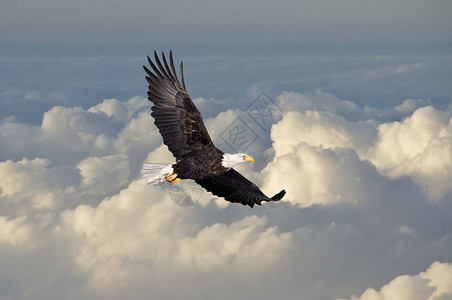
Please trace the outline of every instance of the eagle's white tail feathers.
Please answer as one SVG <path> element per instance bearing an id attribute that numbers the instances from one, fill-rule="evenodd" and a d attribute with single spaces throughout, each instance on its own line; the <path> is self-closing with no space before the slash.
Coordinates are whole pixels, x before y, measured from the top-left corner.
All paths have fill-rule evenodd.
<path id="1" fill-rule="evenodd" d="M 142 177 L 147 179 L 146 180 L 147 185 L 152 184 L 162 189 L 168 188 L 172 184 L 165 179 L 174 172 L 171 164 L 153 163 L 143 163 L 143 167 L 141 171 L 143 175 Z"/>

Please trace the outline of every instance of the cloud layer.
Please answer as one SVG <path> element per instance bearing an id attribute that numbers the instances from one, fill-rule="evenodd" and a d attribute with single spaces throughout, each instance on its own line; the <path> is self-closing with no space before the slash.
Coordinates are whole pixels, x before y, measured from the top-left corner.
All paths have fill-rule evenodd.
<path id="1" fill-rule="evenodd" d="M 423 100 L 407 100 L 396 106 L 381 108 L 359 105 L 318 89 L 309 93 L 283 92 L 274 100 L 284 113 L 262 127 L 246 113 L 238 109 L 231 109 L 206 118 L 206 124 L 216 144 L 227 148 L 222 133 L 239 117 L 258 137 L 245 151 L 257 158 L 256 165 L 241 165 L 239 171 L 260 185 L 265 193 L 271 194 L 285 187 L 287 194 L 282 201 L 253 209 L 231 204 L 204 191 L 193 207 L 185 208 L 175 205 L 171 193 L 147 186 L 138 174 L 143 161 L 172 163 L 173 158 L 164 146 L 149 114 L 149 103 L 139 96 L 124 102 L 110 98 L 88 108 L 55 106 L 44 114 L 40 125 L 24 124 L 13 118 L 4 118 L 0 124 L 0 208 L 0 299 L 116 299 L 148 297 L 158 298 L 273 299 L 282 295 L 288 298 L 331 299 L 389 299 L 415 296 L 433 300 L 446 299 L 452 295 L 449 282 L 452 275 L 451 234 L 452 189 L 448 183 L 452 180 L 452 106 L 444 109 L 431 107 Z M 191 183 L 181 187 L 188 193 L 196 187 Z M 195 99 L 202 107 L 206 99 Z"/>
<path id="2" fill-rule="evenodd" d="M 343 194 L 337 190 L 351 187 L 350 192 L 359 198 L 364 195 L 356 195 L 357 191 L 362 190 L 365 177 L 358 169 L 374 167 L 377 175 L 393 179 L 408 176 L 414 180 L 431 201 L 438 201 L 447 194 L 450 198 L 452 190 L 449 183 L 452 179 L 452 106 L 445 111 L 437 110 L 430 106 L 417 109 L 409 116 L 400 121 L 388 122 L 377 124 L 374 120 L 351 122 L 339 115 L 326 111 L 311 110 L 307 109 L 303 112 L 295 111 L 288 112 L 281 121 L 273 126 L 271 134 L 275 153 L 275 160 L 266 168 L 279 178 L 271 178 L 271 182 L 283 183 L 292 174 L 298 172 L 306 185 L 299 185 L 299 177 L 294 178 L 293 185 L 299 201 L 303 202 L 301 195 L 305 194 L 308 200 L 316 202 L 314 199 L 322 193 L 328 193 L 327 185 L 332 189 L 333 198 Z M 282 101 L 299 103 L 300 95 L 282 94 Z M 323 183 L 315 181 L 318 177 L 327 181 Z M 350 195 L 342 198 L 349 199 L 355 197 Z M 343 102 L 338 102 L 335 106 L 342 106 Z M 276 165 L 278 172 L 273 172 Z M 352 169 L 352 173 L 344 173 Z"/>

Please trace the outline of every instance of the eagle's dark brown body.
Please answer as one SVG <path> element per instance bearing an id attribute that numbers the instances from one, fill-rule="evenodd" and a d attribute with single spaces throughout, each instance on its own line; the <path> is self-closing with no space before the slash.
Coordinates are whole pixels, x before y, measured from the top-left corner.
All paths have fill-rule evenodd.
<path id="1" fill-rule="evenodd" d="M 222 159 L 224 153 L 215 147 L 214 148 L 208 147 L 203 147 L 198 151 L 196 151 L 185 156 L 180 160 L 173 165 L 174 172 L 178 174 L 178 178 L 185 179 L 204 179 L 220 175 L 229 170 L 222 166 Z"/>

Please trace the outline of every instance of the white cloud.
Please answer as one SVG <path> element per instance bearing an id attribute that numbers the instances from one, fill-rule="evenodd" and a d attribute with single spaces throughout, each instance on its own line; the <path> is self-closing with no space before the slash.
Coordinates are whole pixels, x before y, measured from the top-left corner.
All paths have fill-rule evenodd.
<path id="1" fill-rule="evenodd" d="M 67 163 L 71 164 L 91 155 L 100 156 L 112 154 L 116 151 L 122 151 L 120 143 L 133 142 L 129 140 L 141 136 L 142 143 L 146 143 L 155 130 L 152 124 L 152 120 L 147 113 L 141 111 L 148 110 L 146 99 L 139 97 L 135 97 L 124 103 L 114 99 L 107 100 L 86 110 L 81 107 L 69 107 L 56 106 L 44 113 L 41 126 L 35 126 L 19 123 L 14 120 L 4 120 L 0 125 L 0 141 L 4 146 L 1 153 L 3 160 L 7 157 L 18 160 L 24 157 L 33 158 L 38 157 L 52 159 L 53 162 L 61 164 Z M 133 116 L 142 113 L 142 119 L 137 119 Z M 123 128 L 124 124 L 128 125 Z M 119 135 L 117 140 L 114 139 Z"/>
<path id="2" fill-rule="evenodd" d="M 435 288 L 435 290 L 431 297 L 445 298 L 445 296 L 452 296 L 452 263 L 447 263 L 435 262 L 424 272 L 423 272 L 418 275 L 422 278 L 429 280 L 429 286 Z"/>
<path id="3" fill-rule="evenodd" d="M 368 159 L 382 172 L 392 178 L 396 178 L 405 175 L 412 177 L 423 189 L 430 199 L 437 201 L 452 191 L 450 184 L 452 180 L 452 110 L 441 111 L 428 106 L 418 109 L 410 116 L 399 122 L 385 123 L 378 126 L 378 137 L 375 143 L 364 156 Z"/>
<path id="4" fill-rule="evenodd" d="M 32 229 L 26 222 L 26 216 L 10 220 L 5 217 L 0 217 L 1 233 L 0 238 L 3 245 L 11 246 L 18 249 L 29 248 L 33 248 L 33 242 Z"/>
<path id="5" fill-rule="evenodd" d="M 332 299 L 362 293 L 381 298 L 384 293 L 395 295 L 405 290 L 442 299 L 441 293 L 450 293 L 448 278 L 442 275 L 450 270 L 450 264 L 436 263 L 424 272 L 425 266 L 440 259 L 452 261 L 450 250 L 452 246 L 449 189 L 445 183 L 449 175 L 450 133 L 450 111 L 423 107 L 424 101 L 406 101 L 399 106 L 366 112 L 361 106 L 321 91 L 306 94 L 284 93 L 277 98 L 285 112 L 281 121 L 262 130 L 245 113 L 231 109 L 204 120 L 217 146 L 223 143 L 219 135 L 239 116 L 260 136 L 246 151 L 257 159 L 257 164 L 242 165 L 240 171 L 259 185 L 269 196 L 285 187 L 287 194 L 283 200 L 251 209 L 219 199 L 214 202 L 206 191 L 199 202 L 190 208 L 179 207 L 172 202 L 169 193 L 146 185 L 138 175 L 142 161 L 172 163 L 175 159 L 163 144 L 149 114 L 148 101 L 138 97 L 122 102 L 111 98 L 89 108 L 57 106 L 45 113 L 42 124 L 37 126 L 19 123 L 15 118 L 3 119 L 0 125 L 1 156 L 0 169 L 0 269 L 9 271 L 0 273 L 0 299 L 92 299 L 154 298 L 221 299 L 245 297 L 251 299 L 297 298 L 302 294 L 311 299 Z M 393 116 L 407 116 L 399 122 L 369 118 L 377 111 Z M 425 183 L 429 184 L 428 196 L 441 195 L 434 203 L 419 192 Z M 364 291 L 376 282 L 389 282 L 386 289 Z M 393 274 L 416 274 L 420 275 L 397 277 Z M 413 147 L 406 148 L 405 143 L 413 143 Z"/>
<path id="6" fill-rule="evenodd" d="M 313 92 L 304 93 L 286 92 L 282 93 L 278 98 L 281 104 L 281 106 L 290 111 L 303 111 L 307 110 L 326 111 L 332 113 L 348 111 L 352 112 L 360 110 L 359 106 L 352 102 L 344 100 L 341 100 L 336 96 L 318 89 Z"/>
<path id="7" fill-rule="evenodd" d="M 1 125 L 1 134 L 0 139 L 5 146 L 3 154 L 19 159 L 23 156 L 33 158 L 37 157 L 48 158 L 52 157 L 52 160 L 60 163 L 65 162 L 74 162 L 88 154 L 107 154 L 109 151 L 109 146 L 108 123 L 103 122 L 93 114 L 88 113 L 80 107 L 66 108 L 57 106 L 44 114 L 41 126 L 33 126 L 11 122 L 7 122 Z"/>
<path id="8" fill-rule="evenodd" d="M 37 158 L 32 160 L 25 158 L 16 162 L 10 161 L 0 162 L 0 191 L 1 207 L 3 212 L 13 215 L 31 213 L 35 211 L 40 212 L 52 211 L 75 205 L 78 196 L 74 195 L 80 179 L 78 172 L 73 168 L 68 166 L 52 167 L 49 160 Z"/>
<path id="9" fill-rule="evenodd" d="M 76 167 L 80 170 L 80 174 L 82 177 L 82 184 L 84 189 L 88 192 L 106 195 L 110 191 L 116 190 L 127 185 L 129 181 L 130 171 L 128 158 L 124 153 L 100 157 L 90 157 L 80 162 Z"/>
<path id="10" fill-rule="evenodd" d="M 314 146 L 310 146 L 304 142 L 300 142 L 291 149 L 290 153 L 275 157 L 274 161 L 268 165 L 265 171 L 265 176 L 263 190 L 269 190 L 278 187 L 286 189 L 287 194 L 283 201 L 288 201 L 294 204 L 300 204 L 304 206 L 309 206 L 315 204 L 331 204 L 344 201 L 352 203 L 356 203 L 366 197 L 366 179 L 373 170 L 365 162 L 361 162 L 354 151 L 339 148 L 331 149 L 326 149 Z"/>
<path id="11" fill-rule="evenodd" d="M 50 240 L 63 239 L 73 250 L 70 257 L 75 273 L 84 275 L 85 281 L 83 286 L 74 292 L 74 297 L 85 295 L 105 295 L 110 290 L 121 292 L 141 276 L 145 276 L 151 282 L 157 280 L 171 281 L 183 272 L 188 272 L 197 277 L 207 276 L 218 271 L 239 274 L 245 272 L 256 277 L 256 271 L 267 272 L 271 270 L 273 265 L 281 261 L 291 248 L 290 233 L 282 233 L 275 227 L 269 226 L 265 217 L 251 216 L 229 224 L 197 220 L 204 212 L 181 208 L 175 205 L 169 200 L 166 192 L 146 186 L 142 180 L 136 180 L 118 194 L 103 201 L 96 208 L 89 205 L 80 205 L 76 209 L 64 211 L 52 232 L 38 231 L 37 235 L 47 235 Z M 181 283 L 174 283 L 182 290 L 174 290 L 168 295 L 184 295 L 187 278 L 181 278 Z M 19 221 L 10 220 L 10 229 Z"/>
<path id="12" fill-rule="evenodd" d="M 98 114 L 102 113 L 111 118 L 117 122 L 125 122 L 129 120 L 139 109 L 147 107 L 149 103 L 141 97 L 134 97 L 125 102 L 121 102 L 115 98 L 109 99 L 105 99 L 103 102 L 91 107 L 86 111 Z"/>
<path id="13" fill-rule="evenodd" d="M 393 168 L 397 165 L 401 164 L 406 160 L 411 160 L 415 157 L 423 152 L 429 145 L 433 141 L 441 139 L 449 139 L 452 137 L 451 122 L 451 113 L 437 110 L 431 107 L 424 107 L 415 111 L 412 116 L 406 118 L 401 122 L 384 123 L 379 126 L 379 136 L 374 149 L 371 154 L 372 160 L 378 167 L 385 169 Z"/>
<path id="14" fill-rule="evenodd" d="M 351 300 L 389 300 L 393 299 L 404 300 L 439 300 L 452 298 L 452 264 L 448 263 L 434 262 L 426 271 L 413 276 L 407 275 L 402 275 L 397 277 L 387 284 L 385 285 L 378 291 L 372 288 L 367 289 L 360 297 L 353 296 Z"/>
<path id="15" fill-rule="evenodd" d="M 95 113 L 104 113 L 106 116 L 111 117 L 118 121 L 125 121 L 129 119 L 133 112 L 128 110 L 126 104 L 119 101 L 113 98 L 114 99 L 106 99 L 101 103 L 91 107 L 88 110 L 88 112 Z"/>
<path id="16" fill-rule="evenodd" d="M 218 223 L 203 229 L 194 237 L 186 237 L 180 241 L 179 258 L 184 265 L 189 265 L 193 268 L 205 271 L 209 271 L 216 268 L 223 268 L 225 267 L 237 269 L 242 272 L 253 273 L 269 268 L 283 258 L 291 247 L 290 243 L 291 237 L 290 233 L 278 234 L 277 228 L 273 227 L 267 227 L 267 222 L 265 218 L 261 218 L 254 216 L 250 216 L 229 225 Z"/>
<path id="17" fill-rule="evenodd" d="M 343 150 L 337 148 L 348 149 L 358 155 L 357 163 L 366 164 L 363 160 L 368 160 L 383 175 L 393 179 L 409 175 L 432 201 L 438 201 L 452 191 L 449 183 L 452 179 L 452 117 L 450 109 L 443 111 L 428 106 L 419 108 L 401 121 L 377 123 L 375 120 L 352 122 L 334 113 L 327 111 L 321 106 L 320 111 L 307 110 L 312 100 L 318 105 L 322 105 L 318 98 L 324 95 L 320 93 L 314 97 L 302 95 L 297 96 L 286 94 L 280 97 L 287 107 L 293 107 L 292 103 L 304 112 L 294 111 L 287 112 L 281 121 L 272 126 L 271 135 L 275 155 L 273 163 L 266 168 L 270 172 L 266 182 L 272 185 L 277 184 L 288 186 L 289 191 L 293 187 L 299 203 L 306 203 L 302 195 L 309 199 L 308 203 L 319 203 L 334 202 L 332 195 L 337 195 L 336 199 L 345 199 L 338 190 L 330 191 L 334 183 L 342 187 L 351 186 L 352 182 L 345 182 L 343 178 L 361 178 L 362 174 L 346 173 L 353 168 L 343 166 L 344 158 L 332 159 L 333 164 L 328 164 L 325 148 L 335 153 Z M 405 101 L 402 106 L 397 106 L 393 109 L 409 111 L 419 102 Z M 314 195 L 331 194 L 328 200 L 315 200 Z M 341 101 L 333 100 L 327 106 L 335 107 Z M 332 99 L 331 95 L 325 94 L 326 99 Z M 356 195 L 345 197 L 356 199 Z M 345 172 L 344 176 L 339 176 L 340 172 Z M 356 166 L 348 161 L 344 163 Z M 298 178 L 303 178 L 300 185 Z M 297 173 L 295 177 L 290 175 Z"/>
<path id="18" fill-rule="evenodd" d="M 313 146 L 319 146 L 325 148 L 335 148 L 335 147 L 360 149 L 368 146 L 376 134 L 373 122 L 368 122 L 353 123 L 348 121 L 342 117 L 328 112 L 323 112 L 307 110 L 303 113 L 296 111 L 291 111 L 286 114 L 282 121 L 272 126 L 271 136 L 273 141 L 273 146 L 277 156 L 286 154 L 291 152 L 293 146 L 295 146 L 301 141 Z"/>
<path id="19" fill-rule="evenodd" d="M 20 123 L 13 118 L 4 119 L 0 124 L 0 139 L 2 146 L 0 157 L 10 158 L 0 163 L 1 192 L 0 196 L 2 200 L 0 206 L 3 210 L 14 214 L 35 211 L 52 211 L 72 207 L 84 202 L 87 196 L 96 197 L 95 203 L 103 200 L 99 196 L 111 195 L 123 188 L 138 174 L 141 163 L 151 149 L 161 142 L 158 132 L 152 123 L 152 119 L 147 112 L 140 112 L 149 109 L 147 101 L 140 97 L 134 97 L 124 103 L 114 99 L 105 100 L 101 103 L 85 110 L 80 107 L 67 108 L 56 106 L 44 114 L 41 126 L 36 126 Z"/>

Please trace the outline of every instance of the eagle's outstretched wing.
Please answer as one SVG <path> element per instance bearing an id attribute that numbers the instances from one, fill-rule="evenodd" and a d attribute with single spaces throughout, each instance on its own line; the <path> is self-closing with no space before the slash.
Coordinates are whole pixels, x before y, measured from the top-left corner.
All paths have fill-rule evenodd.
<path id="1" fill-rule="evenodd" d="M 232 168 L 228 171 L 221 175 L 205 179 L 195 180 L 196 184 L 197 183 L 207 190 L 213 193 L 214 195 L 222 197 L 231 202 L 238 203 L 252 207 L 256 204 L 260 206 L 262 201 L 278 201 L 286 194 L 285 190 L 280 191 L 279 193 L 270 198 L 265 195 L 257 186 Z"/>
<path id="2" fill-rule="evenodd" d="M 147 74 L 146 79 L 149 84 L 148 89 L 148 98 L 153 104 L 151 115 L 154 117 L 156 125 L 165 143 L 178 161 L 182 161 L 186 155 L 193 154 L 209 151 L 209 147 L 221 153 L 214 145 L 206 129 L 200 113 L 190 98 L 185 87 L 182 61 L 179 70 L 180 82 L 176 73 L 171 50 L 168 63 L 162 52 L 162 63 L 154 50 L 155 65 L 148 56 L 149 63 L 153 72 L 143 65 Z M 228 201 L 248 205 L 252 207 L 256 204 L 261 205 L 261 201 L 278 201 L 286 194 L 283 190 L 271 198 L 262 193 L 257 186 L 234 170 L 230 170 L 220 175 L 202 179 L 193 179 L 207 190 L 218 196 L 223 197 Z"/>
<path id="3" fill-rule="evenodd" d="M 163 138 L 164 142 L 172 153 L 175 158 L 179 160 L 183 156 L 204 146 L 213 146 L 212 141 L 206 129 L 200 113 L 190 98 L 185 87 L 183 72 L 183 64 L 181 61 L 179 70 L 180 82 L 177 76 L 174 65 L 172 53 L 170 50 L 169 59 L 169 66 L 163 52 L 162 57 L 163 65 L 158 56 L 154 50 L 155 65 L 148 56 L 148 61 L 154 73 L 149 70 L 146 66 L 142 66 L 147 74 L 146 79 L 149 84 L 148 89 L 148 98 L 153 104 L 151 116 L 156 120 L 154 122 Z"/>

